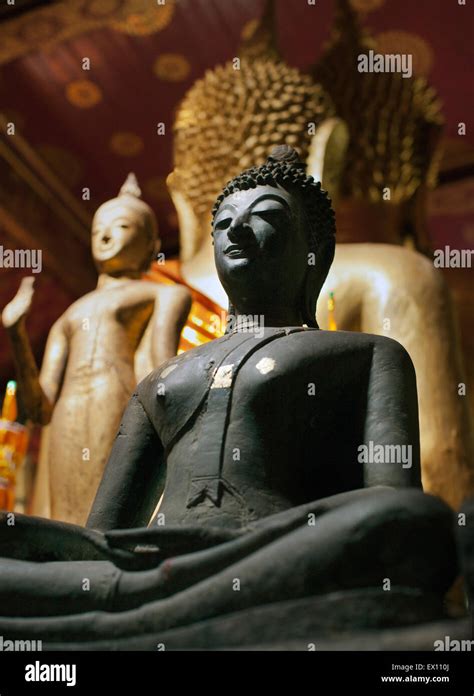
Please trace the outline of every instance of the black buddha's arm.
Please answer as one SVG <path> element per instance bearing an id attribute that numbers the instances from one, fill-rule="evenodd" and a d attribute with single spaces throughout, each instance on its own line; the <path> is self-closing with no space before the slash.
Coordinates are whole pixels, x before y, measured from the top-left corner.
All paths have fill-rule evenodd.
<path id="1" fill-rule="evenodd" d="M 87 522 L 87 527 L 104 531 L 112 529 L 147 525 L 158 502 L 161 491 L 160 480 L 163 475 L 163 446 L 136 393 L 131 398 L 125 411 L 108 461 Z"/>
<path id="2" fill-rule="evenodd" d="M 406 350 L 397 342 L 391 339 L 377 337 L 375 342 L 369 380 L 368 397 L 364 438 L 369 461 L 364 464 L 364 478 L 365 486 L 383 485 L 398 487 L 421 487 L 418 406 L 415 370 Z M 383 463 L 370 461 L 377 458 L 375 447 L 383 444 Z"/>

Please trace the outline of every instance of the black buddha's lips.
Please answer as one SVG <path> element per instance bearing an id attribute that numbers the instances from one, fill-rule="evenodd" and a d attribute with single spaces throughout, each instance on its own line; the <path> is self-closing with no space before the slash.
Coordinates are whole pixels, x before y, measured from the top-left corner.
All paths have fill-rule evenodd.
<path id="1" fill-rule="evenodd" d="M 247 257 L 255 254 L 258 249 L 258 245 L 254 243 L 243 245 L 232 244 L 227 247 L 224 251 L 225 255 L 230 256 L 234 258 L 238 258 Z"/>

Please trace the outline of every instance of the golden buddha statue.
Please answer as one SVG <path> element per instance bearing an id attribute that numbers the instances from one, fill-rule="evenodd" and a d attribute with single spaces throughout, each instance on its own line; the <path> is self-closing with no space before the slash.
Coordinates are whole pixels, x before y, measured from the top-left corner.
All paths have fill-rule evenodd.
<path id="1" fill-rule="evenodd" d="M 160 285 L 142 278 L 157 250 L 157 225 L 153 211 L 140 197 L 141 193 L 134 175 L 129 176 L 118 197 L 101 205 L 95 214 L 92 225 L 92 252 L 99 275 L 97 288 L 75 301 L 55 323 L 50 331 L 40 373 L 37 368 L 25 326 L 33 295 L 33 278 L 24 278 L 16 297 L 3 309 L 2 320 L 11 341 L 24 416 L 36 424 L 49 425 L 41 456 L 42 476 L 38 485 L 45 487 L 45 478 L 49 479 L 50 513 L 53 518 L 75 523 L 84 523 L 93 500 L 125 406 L 137 383 L 153 368 L 176 354 L 180 334 L 190 307 L 190 294 L 184 287 Z M 42 511 L 48 506 L 43 498 Z M 44 496 L 45 489 L 37 493 Z"/>
<path id="2" fill-rule="evenodd" d="M 400 244 L 407 240 L 420 251 L 430 251 L 425 222 L 425 193 L 436 184 L 440 153 L 440 140 L 444 121 L 440 102 L 434 89 L 428 85 L 425 78 L 415 75 L 408 77 L 396 72 L 374 73 L 357 71 L 358 56 L 377 50 L 377 41 L 360 24 L 357 13 L 348 0 L 336 0 L 335 16 L 330 39 L 311 73 L 315 81 L 323 87 L 333 101 L 337 115 L 346 122 L 349 132 L 349 142 L 344 166 L 341 173 L 338 212 L 339 242 L 378 242 Z"/>
<path id="3" fill-rule="evenodd" d="M 259 165 L 270 145 L 276 141 L 297 147 L 310 175 L 322 183 L 336 202 L 337 219 L 347 200 L 349 182 L 359 182 L 357 206 L 347 218 L 342 211 L 343 241 L 394 242 L 390 245 L 377 243 L 337 244 L 335 260 L 317 303 L 321 326 L 327 327 L 327 305 L 330 291 L 337 296 L 337 325 L 340 330 L 355 330 L 388 336 L 400 342 L 408 351 L 416 368 L 419 392 L 423 486 L 457 507 L 465 496 L 474 491 L 473 447 L 466 399 L 458 396 L 458 384 L 463 382 L 461 361 L 447 287 L 428 258 L 402 245 L 401 224 L 403 211 L 413 212 L 412 219 L 420 222 L 424 188 L 434 180 L 437 148 L 427 149 L 427 142 L 434 143 L 441 123 L 432 90 L 425 89 L 419 81 L 401 80 L 412 85 L 403 88 L 409 124 L 398 129 L 404 139 L 402 177 L 392 177 L 392 159 L 399 160 L 398 142 L 380 142 L 372 160 L 357 159 L 366 156 L 353 143 L 358 134 L 345 125 L 346 112 L 338 112 L 323 86 L 283 62 L 276 52 L 272 17 L 273 3 L 268 1 L 263 20 L 242 46 L 240 69 L 232 62 L 209 72 L 189 90 L 176 114 L 173 171 L 167 182 L 178 213 L 181 247 L 181 280 L 224 308 L 227 298 L 214 269 L 209 213 L 210 203 L 228 180 L 252 161 Z M 367 176 L 385 156 L 390 175 L 387 186 L 393 185 L 393 202 L 375 198 L 375 183 Z M 351 230 L 364 230 L 364 236 L 350 235 Z M 382 236 L 385 228 L 394 229 L 393 234 Z M 396 101 L 390 100 L 390 108 L 396 108 Z"/>
<path id="4" fill-rule="evenodd" d="M 440 140 L 444 120 L 439 99 L 424 77 L 414 75 L 409 78 L 395 72 L 373 74 L 354 70 L 359 56 L 377 49 L 377 41 L 360 24 L 357 13 L 348 0 L 336 0 L 336 11 L 330 40 L 312 71 L 313 78 L 327 91 L 335 105 L 337 115 L 347 123 L 349 138 L 346 159 L 341 171 L 340 192 L 337 206 L 338 240 L 336 259 L 319 303 L 319 315 L 325 322 L 326 298 L 331 290 L 338 290 L 338 328 L 384 334 L 399 341 L 408 351 L 415 365 L 418 381 L 423 478 L 426 489 L 443 497 L 455 507 L 474 490 L 474 456 L 468 397 L 458 395 L 459 385 L 465 382 L 460 347 L 448 288 L 432 260 L 415 252 L 413 248 L 430 255 L 431 251 L 426 222 L 426 195 L 436 184 L 441 151 Z M 354 108 L 355 97 L 361 108 Z"/>

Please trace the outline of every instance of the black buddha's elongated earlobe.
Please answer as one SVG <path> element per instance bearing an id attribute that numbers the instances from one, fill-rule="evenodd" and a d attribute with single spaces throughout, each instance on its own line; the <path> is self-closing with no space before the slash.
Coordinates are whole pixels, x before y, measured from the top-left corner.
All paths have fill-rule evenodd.
<path id="1" fill-rule="evenodd" d="M 319 295 L 326 279 L 335 254 L 335 237 L 323 240 L 316 250 L 311 252 L 308 256 L 308 267 L 304 287 L 304 295 L 302 307 L 302 312 L 304 323 L 313 328 L 319 328 L 316 317 L 316 308 Z"/>
<path id="2" fill-rule="evenodd" d="M 232 329 L 228 328 L 234 325 L 235 312 L 235 309 L 233 305 L 229 299 L 227 318 L 226 319 L 226 323 L 225 334 L 227 334 L 231 332 L 231 330 Z"/>

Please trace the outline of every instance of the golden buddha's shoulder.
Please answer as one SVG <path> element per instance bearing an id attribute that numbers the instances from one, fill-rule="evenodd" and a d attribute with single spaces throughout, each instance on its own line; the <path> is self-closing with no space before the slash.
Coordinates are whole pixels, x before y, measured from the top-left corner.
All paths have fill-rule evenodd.
<path id="1" fill-rule="evenodd" d="M 61 325 L 69 330 L 73 330 L 76 328 L 82 328 L 87 326 L 92 316 L 96 315 L 100 308 L 100 303 L 98 303 L 98 291 L 95 289 L 78 298 L 66 308 L 63 314 L 58 319 L 56 324 Z"/>
<path id="2" fill-rule="evenodd" d="M 188 288 L 184 285 L 176 283 L 171 284 L 159 283 L 149 280 L 143 279 L 144 280 L 133 281 L 139 284 L 155 298 L 162 302 L 170 301 L 177 302 L 182 301 L 184 302 L 191 301 L 191 294 Z"/>

